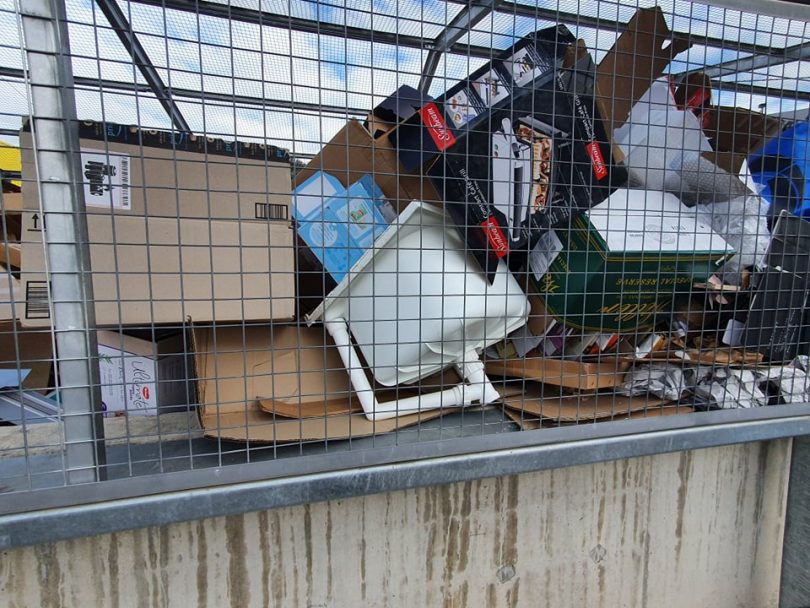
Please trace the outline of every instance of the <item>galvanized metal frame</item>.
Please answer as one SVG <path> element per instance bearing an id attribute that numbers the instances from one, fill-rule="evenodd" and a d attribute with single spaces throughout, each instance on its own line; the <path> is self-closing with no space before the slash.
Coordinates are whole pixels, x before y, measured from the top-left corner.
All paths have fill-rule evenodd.
<path id="1" fill-rule="evenodd" d="M 39 175 L 39 183 L 44 243 L 47 253 L 53 326 L 59 354 L 60 399 L 63 407 L 65 479 L 67 484 L 84 483 L 102 479 L 105 455 L 98 365 L 92 359 L 97 350 L 93 303 L 93 289 L 79 155 L 79 143 L 69 45 L 63 2 L 59 0 L 28 0 L 19 3 L 28 73 L 32 136 Z"/>
<path id="2" fill-rule="evenodd" d="M 430 46 L 430 50 L 424 64 L 418 87 L 419 92 L 427 93 L 431 84 L 442 54 L 451 49 L 455 43 L 466 34 L 478 23 L 494 10 L 497 4 L 495 0 L 476 0 L 469 3 L 451 20 Z"/>
<path id="3" fill-rule="evenodd" d="M 166 86 L 134 32 L 126 16 L 115 0 L 94 0 L 104 14 L 124 47 L 131 56 L 135 65 L 144 78 L 162 106 L 169 116 L 175 128 L 183 132 L 191 132 L 190 127 L 174 100 L 171 90 Z"/>
<path id="4" fill-rule="evenodd" d="M 429 89 L 442 53 L 460 53 L 475 57 L 490 58 L 493 49 L 457 42 L 488 14 L 494 12 L 602 29 L 620 31 L 625 25 L 618 21 L 575 14 L 501 0 L 448 0 L 454 4 L 464 4 L 463 8 L 435 39 L 329 23 L 203 0 L 191 3 L 180 0 L 132 0 L 140 4 L 253 24 L 277 27 L 305 32 L 428 50 L 418 88 L 424 93 Z M 148 82 L 149 88 L 166 110 L 174 125 L 181 130 L 190 130 L 171 95 L 193 99 L 220 100 L 240 105 L 326 111 L 330 113 L 364 115 L 364 111 L 356 108 L 323 107 L 309 108 L 310 104 L 274 99 L 262 99 L 166 88 L 119 7 L 113 0 L 96 0 Z M 713 88 L 768 96 L 781 95 L 782 89 L 719 80 L 718 77 L 807 58 L 807 45 L 779 49 L 742 42 L 734 42 L 733 49 L 743 52 L 754 53 L 755 57 L 725 62 L 703 69 L 712 80 Z M 756 0 L 746 8 L 766 14 L 796 19 L 810 19 L 810 7 L 780 0 Z M 676 32 L 673 37 L 708 46 L 729 47 L 726 41 L 712 37 Z M 810 92 L 792 91 L 791 97 L 810 101 Z M 123 86 L 117 83 L 102 81 L 93 85 L 114 89 Z M 739 9 L 734 0 L 713 4 Z M 677 75 L 682 77 L 691 72 Z"/>
<path id="5" fill-rule="evenodd" d="M 708 412 L 670 418 L 654 418 L 457 439 L 386 448 L 223 467 L 110 481 L 80 487 L 64 488 L 8 496 L 0 508 L 0 550 L 47 542 L 315 502 L 531 472 L 629 458 L 810 434 L 810 404 L 760 408 L 753 410 Z"/>

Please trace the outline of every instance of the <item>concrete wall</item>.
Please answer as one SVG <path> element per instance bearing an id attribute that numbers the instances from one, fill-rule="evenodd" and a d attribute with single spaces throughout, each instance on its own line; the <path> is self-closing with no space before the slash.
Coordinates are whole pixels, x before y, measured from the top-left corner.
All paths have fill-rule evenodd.
<path id="1" fill-rule="evenodd" d="M 791 468 L 790 485 L 787 502 L 787 514 L 785 528 L 781 581 L 780 608 L 807 608 L 810 604 L 810 568 L 807 563 L 810 553 L 810 435 L 794 438 L 791 459 Z"/>
<path id="2" fill-rule="evenodd" d="M 343 500 L 121 533 L 5 552 L 0 558 L 0 603 L 10 607 L 90 606 L 325 607 L 361 606 L 456 607 L 502 606 L 609 607 L 629 606 L 758 607 L 778 606 L 779 575 L 790 452 L 790 440 L 702 450 Z"/>

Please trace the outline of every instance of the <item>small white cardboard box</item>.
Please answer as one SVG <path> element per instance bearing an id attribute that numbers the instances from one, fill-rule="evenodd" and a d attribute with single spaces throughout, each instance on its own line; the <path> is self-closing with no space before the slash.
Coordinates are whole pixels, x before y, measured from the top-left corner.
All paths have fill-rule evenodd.
<path id="1" fill-rule="evenodd" d="M 194 401 L 193 382 L 187 382 L 186 378 L 190 376 L 193 365 L 184 350 L 183 336 L 179 335 L 154 342 L 109 331 L 98 331 L 98 349 L 101 387 L 103 407 L 107 415 L 154 415 L 172 406 L 184 405 Z"/>

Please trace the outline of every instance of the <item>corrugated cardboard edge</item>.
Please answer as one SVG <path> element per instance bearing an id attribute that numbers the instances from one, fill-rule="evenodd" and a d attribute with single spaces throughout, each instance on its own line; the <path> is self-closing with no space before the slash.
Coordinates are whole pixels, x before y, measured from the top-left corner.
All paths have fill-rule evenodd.
<path id="1" fill-rule="evenodd" d="M 449 413 L 457 412 L 459 408 L 449 408 L 425 412 L 382 421 L 369 421 L 362 413 L 346 414 L 316 418 L 293 419 L 276 417 L 261 410 L 258 403 L 246 404 L 245 412 L 235 412 L 225 413 L 209 412 L 201 413 L 201 423 L 205 437 L 242 442 L 269 443 L 286 443 L 291 442 L 351 439 L 387 433 L 434 419 Z"/>
<path id="2" fill-rule="evenodd" d="M 625 122 L 632 107 L 648 89 L 652 81 L 661 76 L 671 59 L 692 46 L 690 42 L 681 38 L 675 38 L 667 25 L 662 8 L 656 6 L 652 8 L 639 9 L 628 23 L 626 29 L 617 39 L 614 45 L 597 67 L 596 97 L 600 112 L 610 135 Z"/>
<path id="3" fill-rule="evenodd" d="M 259 398 L 257 402 L 263 412 L 286 418 L 300 419 L 307 418 L 321 418 L 329 416 L 338 416 L 362 412 L 362 407 L 356 398 L 351 398 L 347 395 L 313 402 L 298 400 L 292 402 L 274 399 Z"/>
<path id="4" fill-rule="evenodd" d="M 631 362 L 623 359 L 607 362 L 581 362 L 550 358 L 517 358 L 513 359 L 487 359 L 486 364 L 486 371 L 494 381 L 498 375 L 510 377 L 525 378 L 554 385 L 581 390 L 592 390 L 615 387 L 623 381 L 625 373 L 631 366 Z"/>
<path id="5" fill-rule="evenodd" d="M 533 414 L 506 406 L 503 410 L 505 415 L 523 430 L 535 430 L 548 425 L 557 426 L 557 422 L 567 425 L 578 422 L 591 422 L 615 420 L 628 420 L 644 418 L 651 418 L 684 414 L 693 413 L 695 408 L 674 403 L 652 406 L 643 410 L 617 413 L 615 415 L 599 419 L 559 420 L 552 418 L 539 417 Z"/>
<path id="6" fill-rule="evenodd" d="M 540 387 L 527 386 L 526 395 L 507 396 L 503 398 L 506 407 L 539 417 L 563 421 L 593 420 L 628 414 L 662 406 L 668 402 L 647 396 L 631 397 L 611 393 L 583 394 L 571 396 L 543 393 Z"/>

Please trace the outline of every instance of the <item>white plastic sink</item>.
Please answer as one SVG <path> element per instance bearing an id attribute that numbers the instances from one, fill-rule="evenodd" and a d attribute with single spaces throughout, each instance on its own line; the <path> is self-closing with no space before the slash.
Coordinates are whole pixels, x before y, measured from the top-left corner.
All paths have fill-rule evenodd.
<path id="1" fill-rule="evenodd" d="M 452 222 L 439 207 L 414 200 L 376 241 L 373 249 L 366 252 L 343 280 L 307 319 L 309 325 L 322 320 L 335 341 L 368 419 L 381 419 L 421 410 L 490 402 L 500 398 L 486 376 L 479 358 L 480 352 L 526 322 L 529 306 L 525 295 L 502 261 L 499 266 L 494 283 L 490 285 L 470 254 Z M 464 383 L 438 392 L 381 404 L 377 402 L 349 337 L 349 330 L 370 367 L 375 380 L 385 386 L 410 384 L 450 366 L 456 366 L 465 379 Z"/>

